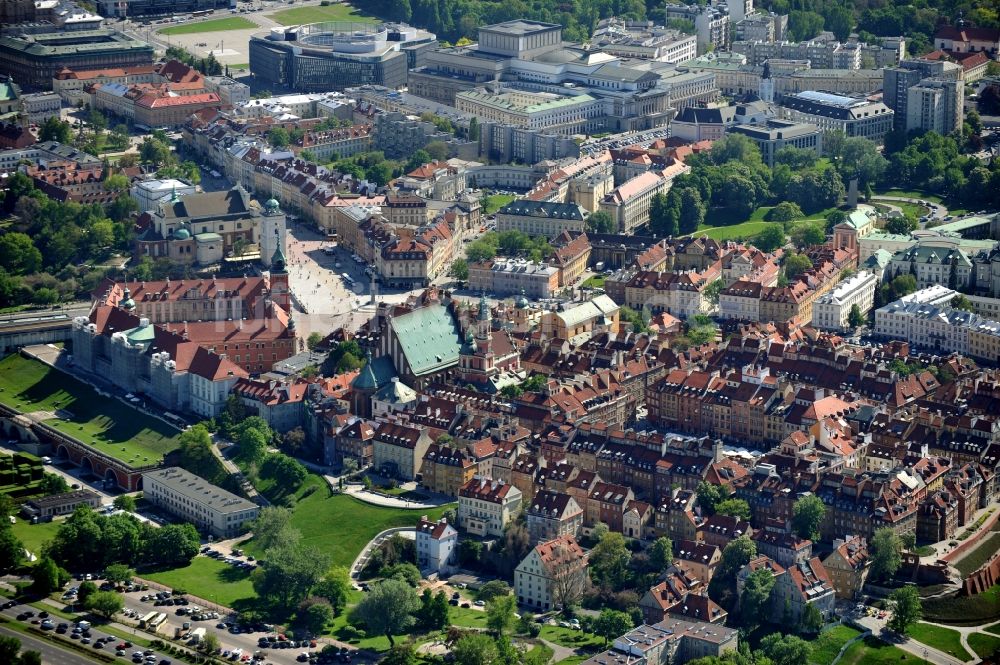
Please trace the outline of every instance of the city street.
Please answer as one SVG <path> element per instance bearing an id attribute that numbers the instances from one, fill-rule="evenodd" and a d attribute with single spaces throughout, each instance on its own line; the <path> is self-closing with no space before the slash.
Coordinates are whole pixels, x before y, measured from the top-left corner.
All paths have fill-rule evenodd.
<path id="1" fill-rule="evenodd" d="M 21 642 L 22 652 L 31 650 L 40 652 L 44 665 L 92 665 L 94 661 L 83 656 L 63 649 L 47 641 L 32 637 L 0 626 L 0 635 L 17 638 Z"/>

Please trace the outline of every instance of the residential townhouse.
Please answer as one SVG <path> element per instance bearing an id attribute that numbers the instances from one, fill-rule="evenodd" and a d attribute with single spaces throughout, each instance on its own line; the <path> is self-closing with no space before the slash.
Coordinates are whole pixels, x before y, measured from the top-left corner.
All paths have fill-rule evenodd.
<path id="1" fill-rule="evenodd" d="M 375 468 L 384 475 L 411 482 L 421 473 L 423 461 L 431 444 L 431 439 L 424 427 L 414 427 L 394 422 L 379 423 L 372 441 L 373 448 L 372 461 Z"/>
<path id="2" fill-rule="evenodd" d="M 520 513 L 522 508 L 522 493 L 513 485 L 479 476 L 475 477 L 458 490 L 458 526 L 474 535 L 500 537 L 508 523 Z"/>
<path id="3" fill-rule="evenodd" d="M 576 602 L 589 585 L 589 574 L 587 570 L 588 555 L 571 535 L 563 535 L 535 546 L 514 570 L 514 590 L 518 604 L 539 611 L 550 611 Z"/>
<path id="4" fill-rule="evenodd" d="M 536 544 L 565 536 L 577 537 L 583 525 L 584 511 L 571 495 L 562 492 L 545 489 L 537 492 L 527 506 L 525 511 L 528 530 L 531 542 Z"/>

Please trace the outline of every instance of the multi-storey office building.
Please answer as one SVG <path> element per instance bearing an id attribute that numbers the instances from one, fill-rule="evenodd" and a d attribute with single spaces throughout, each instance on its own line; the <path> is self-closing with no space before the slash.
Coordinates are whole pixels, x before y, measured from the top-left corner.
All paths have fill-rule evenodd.
<path id="1" fill-rule="evenodd" d="M 232 538 L 245 532 L 247 523 L 257 518 L 259 508 L 256 504 L 226 491 L 179 467 L 171 467 L 150 472 L 143 475 L 143 497 L 153 504 L 193 524 L 198 528 L 220 538 Z"/>
<path id="2" fill-rule="evenodd" d="M 859 97 L 850 97 L 815 91 L 807 91 L 783 96 L 781 100 L 781 115 L 787 119 L 814 124 L 823 130 L 841 131 L 849 137 L 861 137 L 881 144 L 884 137 L 893 127 L 893 111 L 880 101 L 873 101 Z"/>

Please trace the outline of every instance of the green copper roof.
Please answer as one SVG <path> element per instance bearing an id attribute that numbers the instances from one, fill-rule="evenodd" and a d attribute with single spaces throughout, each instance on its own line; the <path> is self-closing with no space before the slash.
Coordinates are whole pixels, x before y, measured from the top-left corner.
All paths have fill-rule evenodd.
<path id="1" fill-rule="evenodd" d="M 369 350 L 367 354 L 366 363 L 352 383 L 352 388 L 360 390 L 375 390 L 378 386 L 377 380 L 372 367 L 372 358 Z"/>
<path id="2" fill-rule="evenodd" d="M 155 328 L 151 325 L 145 325 L 126 331 L 125 334 L 129 342 L 133 344 L 140 343 L 144 344 L 155 340 Z"/>
<path id="3" fill-rule="evenodd" d="M 448 367 L 457 363 L 462 345 L 462 340 L 459 328 L 448 310 L 440 304 L 434 304 L 391 319 L 391 324 L 412 373 L 417 376 L 428 374 Z"/>

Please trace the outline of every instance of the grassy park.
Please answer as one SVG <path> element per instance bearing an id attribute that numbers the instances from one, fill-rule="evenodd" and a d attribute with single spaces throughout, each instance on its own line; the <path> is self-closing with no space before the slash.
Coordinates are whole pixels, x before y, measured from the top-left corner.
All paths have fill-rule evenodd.
<path id="1" fill-rule="evenodd" d="M 992 656 L 1000 656 L 1000 637 L 985 633 L 977 632 L 969 635 L 967 640 L 970 646 L 976 653 L 981 658 L 985 659 Z"/>
<path id="2" fill-rule="evenodd" d="M 21 542 L 26 549 L 34 554 L 38 555 L 41 551 L 42 546 L 47 542 L 53 538 L 61 522 L 50 522 L 46 523 L 32 524 L 28 521 L 18 518 L 17 522 L 11 525 L 13 532 Z"/>
<path id="3" fill-rule="evenodd" d="M 847 650 L 842 658 L 838 661 L 838 665 L 887 665 L 891 664 L 898 665 L 922 665 L 926 662 L 922 658 L 910 654 L 894 646 L 885 643 L 873 637 L 867 637 L 856 642 Z"/>
<path id="4" fill-rule="evenodd" d="M 961 644 L 961 634 L 956 630 L 921 622 L 910 626 L 907 630 L 907 635 L 917 641 L 963 660 L 971 660 L 972 657 Z"/>
<path id="5" fill-rule="evenodd" d="M 359 12 L 356 8 L 341 4 L 333 4 L 328 6 L 319 6 L 297 7 L 276 12 L 267 17 L 283 25 L 295 25 L 329 21 L 347 21 L 363 23 L 375 23 L 377 19 Z"/>
<path id="6" fill-rule="evenodd" d="M 762 206 L 756 209 L 746 220 L 739 219 L 724 211 L 716 210 L 710 210 L 706 215 L 706 220 L 693 235 L 710 237 L 718 241 L 751 237 L 758 234 L 769 226 L 780 225 L 783 223 L 767 221 L 766 216 L 774 206 Z M 837 208 L 828 208 L 806 216 L 801 219 L 791 223 L 793 227 L 800 224 L 807 223 L 825 222 L 826 216 Z"/>
<path id="7" fill-rule="evenodd" d="M 255 596 L 248 571 L 205 556 L 196 556 L 188 566 L 152 573 L 142 573 L 142 576 L 174 589 L 183 589 L 196 595 L 201 598 L 230 607 L 238 607 Z"/>
<path id="8" fill-rule="evenodd" d="M 1000 583 L 987 590 L 983 593 L 972 596 L 955 596 L 925 600 L 923 604 L 924 618 L 929 621 L 954 625 L 972 626 L 979 625 L 1000 619 Z"/>
<path id="9" fill-rule="evenodd" d="M 449 506 L 428 510 L 382 507 L 369 504 L 343 494 L 330 495 L 324 480 L 319 475 L 311 475 L 296 494 L 297 501 L 293 510 L 291 525 L 301 532 L 303 544 L 314 546 L 330 554 L 334 565 L 349 567 L 367 543 L 380 532 L 393 527 L 414 526 L 421 515 L 428 514 L 431 519 L 437 520 Z M 245 545 L 249 552 L 258 555 L 262 554 L 251 540 Z M 269 491 L 262 483 L 258 483 L 258 489 L 267 496 Z M 334 539 L 329 534 L 337 534 Z"/>
<path id="10" fill-rule="evenodd" d="M 194 34 L 227 31 L 240 30 L 255 29 L 259 27 L 257 24 L 243 17 L 229 17 L 168 27 L 157 31 L 161 34 L 170 35 Z"/>
<path id="11" fill-rule="evenodd" d="M 830 665 L 839 653 L 844 644 L 861 634 L 860 630 L 841 624 L 833 627 L 819 635 L 812 643 L 812 652 L 810 658 L 811 665 Z"/>
<path id="12" fill-rule="evenodd" d="M 146 415 L 117 399 L 101 396 L 91 387 L 39 361 L 12 354 L 0 361 L 0 402 L 24 413 L 39 411 L 65 411 L 68 415 L 47 420 L 46 424 L 93 447 L 103 453 L 137 466 L 158 462 L 162 456 L 177 448 L 176 437 L 179 433 L 176 429 L 159 420 Z"/>

